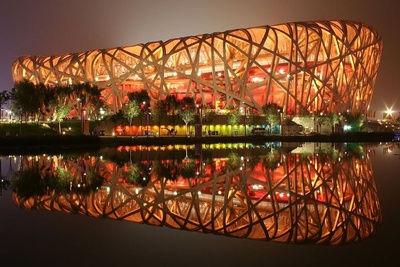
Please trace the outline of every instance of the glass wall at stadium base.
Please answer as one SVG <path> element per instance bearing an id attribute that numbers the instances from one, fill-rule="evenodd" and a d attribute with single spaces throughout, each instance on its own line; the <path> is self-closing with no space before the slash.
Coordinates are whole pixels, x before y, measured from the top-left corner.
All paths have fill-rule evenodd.
<path id="1" fill-rule="evenodd" d="M 255 129 L 261 129 L 264 131 L 260 134 L 271 135 L 293 135 L 314 133 L 327 134 L 338 133 L 343 131 L 337 123 L 334 128 L 330 118 L 326 116 L 323 122 L 318 123 L 315 117 L 310 116 L 306 117 L 296 117 L 286 120 L 283 125 L 279 124 L 272 126 L 267 124 L 264 116 L 259 116 L 258 123 L 254 123 L 244 122 L 244 117 L 237 125 L 228 125 L 226 116 L 217 116 L 212 124 L 195 122 L 191 123 L 187 126 L 182 122 L 178 124 L 161 125 L 157 125 L 152 121 L 147 125 L 144 119 L 142 123 L 134 123 L 130 126 L 126 124 L 122 125 L 111 123 L 102 123 L 93 130 L 97 132 L 102 131 L 104 135 L 123 136 L 131 135 L 134 136 L 144 136 L 148 135 L 153 136 L 216 136 L 220 135 L 227 136 L 244 136 L 256 134 L 252 131 Z M 135 118 L 134 121 L 138 121 L 141 119 Z"/>

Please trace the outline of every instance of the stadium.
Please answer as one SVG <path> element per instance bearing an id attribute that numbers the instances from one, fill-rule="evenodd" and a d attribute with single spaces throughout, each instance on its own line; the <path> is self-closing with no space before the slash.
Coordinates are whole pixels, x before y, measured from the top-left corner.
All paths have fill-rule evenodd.
<path id="1" fill-rule="evenodd" d="M 281 107 L 283 115 L 294 117 L 304 114 L 335 113 L 349 112 L 356 114 L 367 114 L 372 97 L 380 61 L 383 45 L 380 35 L 370 26 L 358 22 L 339 20 L 337 21 L 315 21 L 284 23 L 279 25 L 248 28 L 171 39 L 167 41 L 160 41 L 128 46 L 51 56 L 28 55 L 17 58 L 13 64 L 12 71 L 14 81 L 27 80 L 48 85 L 83 83 L 88 82 L 98 87 L 104 100 L 113 112 L 117 112 L 127 100 L 127 93 L 146 90 L 152 103 L 165 98 L 170 95 L 174 95 L 181 99 L 186 96 L 195 98 L 197 103 L 205 109 L 211 109 L 222 114 L 228 109 L 239 109 L 245 112 L 262 114 L 264 105 L 274 103 Z"/>

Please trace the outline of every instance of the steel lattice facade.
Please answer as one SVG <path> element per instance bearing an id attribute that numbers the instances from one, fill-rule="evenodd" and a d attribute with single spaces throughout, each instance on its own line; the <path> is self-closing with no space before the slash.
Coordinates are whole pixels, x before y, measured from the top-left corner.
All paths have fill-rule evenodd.
<path id="1" fill-rule="evenodd" d="M 248 107 L 261 112 L 262 106 L 268 103 L 277 103 L 288 114 L 298 114 L 324 111 L 329 112 L 345 112 L 364 113 L 369 109 L 383 46 L 381 37 L 374 29 L 361 23 L 349 21 L 310 21 L 232 30 L 221 32 L 172 39 L 167 41 L 152 42 L 144 44 L 53 56 L 22 56 L 15 61 L 12 67 L 14 81 L 28 80 L 49 85 L 88 82 L 99 87 L 105 100 L 115 112 L 119 110 L 126 99 L 128 92 L 147 90 L 152 101 L 164 98 L 168 95 L 175 94 L 179 97 L 192 96 L 205 107 L 220 109 L 231 107 Z"/>

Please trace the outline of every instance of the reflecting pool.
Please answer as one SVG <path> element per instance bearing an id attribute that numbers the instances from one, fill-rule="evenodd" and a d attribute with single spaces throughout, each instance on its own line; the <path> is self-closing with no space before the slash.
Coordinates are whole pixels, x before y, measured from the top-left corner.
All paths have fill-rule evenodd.
<path id="1" fill-rule="evenodd" d="M 70 214 L 132 224 L 140 224 L 184 230 L 192 235 L 198 233 L 225 237 L 234 240 L 242 239 L 274 242 L 300 245 L 329 246 L 362 243 L 374 236 L 385 226 L 381 206 L 381 193 L 377 185 L 375 174 L 372 162 L 377 150 L 398 155 L 399 144 L 313 143 L 264 143 L 260 144 L 219 144 L 155 146 L 133 146 L 104 148 L 96 152 L 89 153 L 46 155 L 4 155 L 1 160 L 2 176 L 2 194 L 7 191 L 11 196 L 13 205 L 23 212 L 44 212 Z"/>

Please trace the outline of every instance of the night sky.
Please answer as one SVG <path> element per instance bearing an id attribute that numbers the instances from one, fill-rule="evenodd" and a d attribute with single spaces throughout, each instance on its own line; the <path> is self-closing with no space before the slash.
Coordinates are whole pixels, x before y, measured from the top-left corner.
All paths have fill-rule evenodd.
<path id="1" fill-rule="evenodd" d="M 388 108 L 392 108 L 397 116 L 400 111 L 400 93 L 398 81 L 398 67 L 396 63 L 400 62 L 400 36 L 397 31 L 400 25 L 400 1 L 348 0 L 323 1 L 317 0 L 283 0 L 279 1 L 261 0 L 234 1 L 228 0 L 204 0 L 200 1 L 180 0 L 147 0 L 143 1 L 131 0 L 42 0 L 38 1 L 26 0 L 1 0 L 0 8 L 0 91 L 9 90 L 13 87 L 11 68 L 13 62 L 17 57 L 30 54 L 41 55 L 53 55 L 130 45 L 187 36 L 224 31 L 234 29 L 299 21 L 316 20 L 331 20 L 340 19 L 358 21 L 370 25 L 380 33 L 383 39 L 383 54 L 370 109 L 377 112 L 377 118 Z"/>

